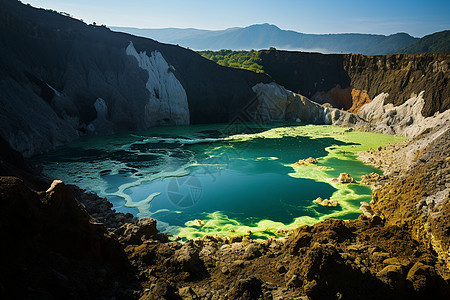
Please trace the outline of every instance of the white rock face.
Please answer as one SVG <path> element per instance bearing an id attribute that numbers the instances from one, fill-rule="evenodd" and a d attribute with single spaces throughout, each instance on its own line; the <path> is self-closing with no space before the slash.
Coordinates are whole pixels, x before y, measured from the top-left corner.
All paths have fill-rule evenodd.
<path id="1" fill-rule="evenodd" d="M 385 99 L 390 95 L 387 93 L 382 93 L 378 95 L 371 101 L 371 102 L 362 106 L 359 112 L 358 113 L 359 116 L 364 118 L 367 120 L 373 120 L 385 113 L 386 110 L 394 109 L 392 104 L 388 104 L 384 106 Z"/>
<path id="2" fill-rule="evenodd" d="M 154 50 L 149 57 L 146 52 L 137 53 L 131 41 L 126 50 L 127 55 L 135 57 L 140 68 L 147 71 L 149 77 L 146 86 L 149 92 L 149 97 L 148 102 L 145 107 L 145 125 L 148 127 L 155 125 L 171 124 L 178 125 L 189 125 L 189 110 L 186 92 L 181 84 L 173 73 L 174 68 L 168 64 L 160 52 Z"/>
<path id="3" fill-rule="evenodd" d="M 366 122 L 357 116 L 351 113 L 333 108 L 327 107 L 314 102 L 303 96 L 292 92 L 275 83 L 271 83 L 267 84 L 259 83 L 252 88 L 257 97 L 257 103 L 255 119 L 265 122 L 274 121 L 278 121 L 301 122 L 315 124 L 334 124 L 342 126 L 346 126 L 364 128 L 368 126 Z"/>
<path id="4" fill-rule="evenodd" d="M 262 121 L 285 121 L 286 115 L 286 110 L 289 103 L 290 105 L 289 97 L 291 92 L 288 91 L 282 87 L 275 83 L 266 84 L 260 83 L 255 85 L 252 89 L 256 94 L 258 101 L 257 109 L 256 114 Z"/>
<path id="5" fill-rule="evenodd" d="M 375 97 L 372 102 L 363 106 L 358 114 L 361 117 L 371 122 L 373 130 L 380 132 L 389 134 L 402 135 L 411 138 L 419 135 L 429 128 L 434 128 L 441 125 L 450 124 L 450 109 L 442 113 L 438 113 L 431 117 L 424 118 L 421 113 L 425 102 L 423 96 L 425 91 L 422 91 L 419 95 L 413 96 L 400 106 L 394 107 L 393 104 L 384 104 L 385 100 L 389 94 L 383 93 Z"/>

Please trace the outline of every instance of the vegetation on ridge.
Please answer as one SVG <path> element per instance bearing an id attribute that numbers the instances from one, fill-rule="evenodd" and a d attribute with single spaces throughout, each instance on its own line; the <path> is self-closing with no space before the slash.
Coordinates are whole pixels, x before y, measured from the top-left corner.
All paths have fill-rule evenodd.
<path id="1" fill-rule="evenodd" d="M 215 62 L 220 65 L 230 67 L 244 69 L 252 71 L 258 73 L 264 73 L 263 66 L 259 63 L 261 63 L 260 55 L 259 51 L 252 50 L 250 51 L 237 51 L 229 50 L 211 51 L 198 51 L 199 54 L 206 58 Z"/>

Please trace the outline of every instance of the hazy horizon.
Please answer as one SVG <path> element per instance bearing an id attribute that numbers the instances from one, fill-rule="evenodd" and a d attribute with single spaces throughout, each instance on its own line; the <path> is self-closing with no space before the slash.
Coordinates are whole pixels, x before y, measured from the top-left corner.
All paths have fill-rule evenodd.
<path id="1" fill-rule="evenodd" d="M 393 35 L 399 33 L 405 33 L 410 34 L 407 32 L 395 32 L 387 34 L 379 33 L 374 33 L 350 32 L 344 32 L 330 33 L 332 32 L 324 33 L 315 33 L 303 32 L 295 30 L 282 28 L 275 24 L 265 23 L 257 23 L 251 24 L 231 27 L 219 29 L 207 29 L 203 28 L 183 27 L 169 27 L 153 28 L 145 27 L 123 26 L 116 26 L 112 25 L 112 26 L 106 25 L 110 28 L 127 28 L 141 30 L 163 30 L 168 29 L 185 30 L 189 30 L 212 31 L 224 31 L 230 29 L 234 29 L 245 28 L 256 25 L 265 25 L 263 24 L 273 25 L 277 27 L 281 30 L 299 32 L 297 33 L 312 34 L 322 35 L 333 34 L 362 34 L 385 35 Z M 411 34 L 411 36 L 418 37 Z M 99 25 L 101 24 L 96 24 Z"/>
<path id="2" fill-rule="evenodd" d="M 250 25 L 267 23 L 276 25 L 281 29 L 313 34 L 344 33 L 362 33 L 387 35 L 404 32 L 416 37 L 421 37 L 439 31 L 450 29 L 450 1 L 442 0 L 431 0 L 427 2 L 415 0 L 409 1 L 395 1 L 381 0 L 376 3 L 351 0 L 343 1 L 307 1 L 281 0 L 276 2 L 265 0 L 258 0 L 215 2 L 204 0 L 185 1 L 181 0 L 152 1 L 136 0 L 123 1 L 113 0 L 104 0 L 90 1 L 86 0 L 70 1 L 48 0 L 22 0 L 32 6 L 45 8 L 67 13 L 90 24 L 94 22 L 111 27 L 129 27 L 150 29 L 171 28 L 191 28 L 209 30 L 222 30 L 234 27 L 245 27 Z"/>

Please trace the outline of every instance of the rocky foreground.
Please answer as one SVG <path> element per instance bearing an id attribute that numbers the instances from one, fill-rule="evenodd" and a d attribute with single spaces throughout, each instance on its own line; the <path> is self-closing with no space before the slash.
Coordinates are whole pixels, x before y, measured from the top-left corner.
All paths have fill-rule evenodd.
<path id="1" fill-rule="evenodd" d="M 132 216 L 114 212 L 106 200 L 56 181 L 45 191 L 37 191 L 40 185 L 22 174 L 17 174 L 9 161 L 2 161 L 2 174 L 8 173 L 20 176 L 23 180 L 13 177 L 1 177 L 0 182 L 0 237 L 2 244 L 0 283 L 0 298 L 67 299 L 134 299 L 359 299 L 442 299 L 450 296 L 450 174 L 450 129 L 444 124 L 409 141 L 362 153 L 360 158 L 386 171 L 384 176 L 368 176 L 363 180 L 375 188 L 372 203 L 363 205 L 364 214 L 352 221 L 330 219 L 312 226 L 302 226 L 280 238 L 257 241 L 244 237 L 225 238 L 208 236 L 183 243 L 172 241 L 156 230 L 156 221 L 152 219 L 135 220 Z"/>

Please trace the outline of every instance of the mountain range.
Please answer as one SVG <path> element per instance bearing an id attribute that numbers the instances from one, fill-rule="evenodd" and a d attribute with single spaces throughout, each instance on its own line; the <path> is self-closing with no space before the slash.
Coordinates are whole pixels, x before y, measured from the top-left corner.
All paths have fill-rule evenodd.
<path id="1" fill-rule="evenodd" d="M 390 35 L 361 34 L 357 33 L 331 34 L 307 34 L 289 30 L 283 30 L 276 26 L 267 23 L 253 25 L 246 27 L 236 27 L 223 30 L 202 30 L 190 28 L 186 29 L 173 28 L 157 29 L 143 29 L 127 27 L 111 27 L 112 30 L 124 32 L 157 40 L 164 43 L 176 44 L 196 50 L 213 50 L 228 49 L 235 50 L 266 49 L 273 47 L 278 49 L 328 53 L 358 53 L 368 55 L 386 54 L 393 53 L 397 50 L 407 47 L 418 39 L 406 33 L 398 33 Z"/>

